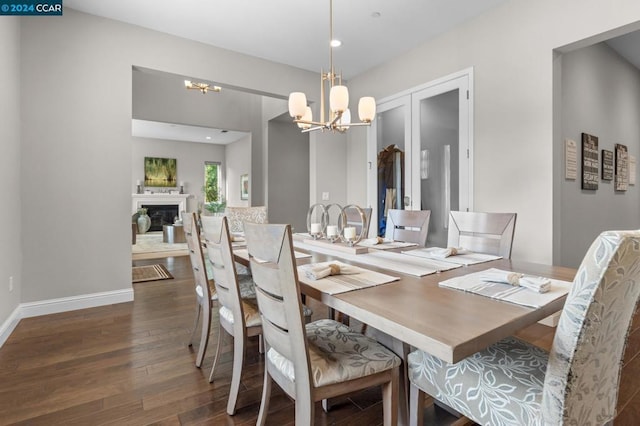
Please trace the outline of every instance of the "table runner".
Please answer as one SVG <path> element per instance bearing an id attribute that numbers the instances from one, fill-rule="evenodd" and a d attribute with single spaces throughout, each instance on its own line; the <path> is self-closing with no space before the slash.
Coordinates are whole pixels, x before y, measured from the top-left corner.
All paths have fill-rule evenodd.
<path id="1" fill-rule="evenodd" d="M 372 239 L 366 239 L 361 241 L 356 245 L 360 246 L 378 250 L 385 250 L 401 248 L 414 247 L 419 245 L 415 243 L 396 241 L 386 241 L 386 240 L 381 243 L 374 243 Z"/>
<path id="2" fill-rule="evenodd" d="M 484 274 L 492 272 L 502 272 L 509 273 L 495 268 L 491 268 L 484 271 L 481 271 L 453 278 L 439 283 L 440 286 L 464 291 L 495 299 L 530 307 L 539 308 L 567 294 L 572 283 L 565 281 L 550 279 L 551 283 L 551 290 L 546 293 L 540 293 L 521 287 L 513 286 L 509 284 L 490 282 L 485 282 L 481 279 Z"/>
<path id="3" fill-rule="evenodd" d="M 470 252 L 466 254 L 460 254 L 442 258 L 434 257 L 434 252 L 438 251 L 443 249 L 437 247 L 430 247 L 428 248 L 424 248 L 412 250 L 402 251 L 403 254 L 418 257 L 429 259 L 433 259 L 445 262 L 466 266 L 497 260 L 502 258 L 501 256 L 479 253 Z"/>
<path id="4" fill-rule="evenodd" d="M 298 266 L 298 275 L 299 281 L 317 289 L 323 293 L 327 293 L 332 295 L 388 283 L 399 280 L 400 278 L 380 273 L 351 265 L 349 267 L 361 270 L 358 273 L 345 275 L 333 275 L 317 280 L 307 277 L 306 273 L 306 269 L 317 266 L 330 264 L 345 265 L 344 263 L 335 261 Z"/>
<path id="5" fill-rule="evenodd" d="M 245 249 L 235 249 L 234 247 L 233 254 L 247 261 L 249 261 L 249 256 L 248 251 L 245 247 Z M 313 256 L 310 254 L 305 253 L 296 251 L 294 251 L 295 259 L 300 259 L 309 258 Z"/>
<path id="6" fill-rule="evenodd" d="M 317 246 L 305 244 L 299 241 L 294 241 L 294 247 L 303 248 L 308 250 L 330 255 L 351 261 L 390 270 L 392 271 L 419 277 L 460 267 L 460 265 L 434 260 L 407 256 L 400 253 L 377 251 L 371 253 L 355 255 L 340 252 Z"/>

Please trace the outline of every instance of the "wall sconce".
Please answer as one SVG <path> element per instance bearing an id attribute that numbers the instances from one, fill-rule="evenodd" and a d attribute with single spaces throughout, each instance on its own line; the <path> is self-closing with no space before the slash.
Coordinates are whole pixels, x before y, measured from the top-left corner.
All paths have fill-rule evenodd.
<path id="1" fill-rule="evenodd" d="M 420 157 L 420 175 L 421 179 L 428 179 L 429 171 L 429 152 L 426 148 L 425 150 L 421 150 Z"/>

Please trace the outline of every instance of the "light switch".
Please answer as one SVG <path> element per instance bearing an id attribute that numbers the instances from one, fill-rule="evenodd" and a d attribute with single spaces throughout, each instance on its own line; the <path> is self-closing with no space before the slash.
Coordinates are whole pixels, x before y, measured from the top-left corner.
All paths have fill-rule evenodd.
<path id="1" fill-rule="evenodd" d="M 324 201 L 328 201 L 329 199 L 329 192 L 322 192 L 322 200 Z"/>

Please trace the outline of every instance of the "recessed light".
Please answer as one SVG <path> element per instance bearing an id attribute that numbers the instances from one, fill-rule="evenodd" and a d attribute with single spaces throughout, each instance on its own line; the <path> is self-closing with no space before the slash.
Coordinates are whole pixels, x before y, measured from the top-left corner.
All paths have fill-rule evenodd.
<path id="1" fill-rule="evenodd" d="M 212 139 L 211 136 L 206 136 L 205 140 L 206 139 L 207 140 L 211 140 Z"/>
<path id="2" fill-rule="evenodd" d="M 341 46 L 342 42 L 340 40 L 334 39 L 330 41 L 330 46 L 333 47 L 337 47 Z"/>

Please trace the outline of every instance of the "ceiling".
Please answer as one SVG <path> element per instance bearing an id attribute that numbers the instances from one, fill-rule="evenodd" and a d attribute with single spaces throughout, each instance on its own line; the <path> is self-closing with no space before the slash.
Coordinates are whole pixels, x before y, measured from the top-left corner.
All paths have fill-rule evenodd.
<path id="1" fill-rule="evenodd" d="M 329 0 L 177 0 L 65 0 L 65 7 L 174 35 L 315 72 L 329 68 Z M 334 0 L 334 37 L 342 41 L 342 46 L 334 49 L 334 66 L 347 79 L 379 65 L 470 19 L 498 6 L 506 0 Z M 154 122 L 134 122 L 134 136 L 151 137 L 202 142 L 203 133 L 213 133 L 214 138 L 205 142 L 227 144 L 244 136 L 238 132 L 223 134 L 221 130 Z M 640 69 L 640 31 L 622 36 L 607 42 L 611 47 Z"/>
<path id="2" fill-rule="evenodd" d="M 281 63 L 316 72 L 329 67 L 329 0 L 108 0 L 65 0 L 64 5 L 83 12 L 105 17 Z M 497 0 L 334 0 L 334 36 L 343 42 L 342 46 L 334 49 L 334 66 L 347 79 L 385 62 L 462 23 L 506 1 Z"/>
<path id="3" fill-rule="evenodd" d="M 226 145 L 234 142 L 248 135 L 248 132 L 236 131 L 172 123 L 136 119 L 132 119 L 132 136 L 159 139 L 205 143 L 209 143 L 221 145 Z"/>

